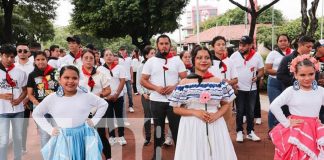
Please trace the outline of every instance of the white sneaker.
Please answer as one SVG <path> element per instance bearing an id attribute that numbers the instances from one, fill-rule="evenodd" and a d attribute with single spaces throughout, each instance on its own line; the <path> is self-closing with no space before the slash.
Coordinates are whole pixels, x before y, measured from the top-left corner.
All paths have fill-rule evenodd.
<path id="1" fill-rule="evenodd" d="M 256 122 L 257 125 L 261 125 L 262 121 L 261 123 L 261 118 L 256 118 L 255 124 Z"/>
<path id="2" fill-rule="evenodd" d="M 246 138 L 251 140 L 254 141 L 260 141 L 261 139 L 253 132 L 255 131 L 251 131 L 251 133 L 246 136 Z"/>
<path id="3" fill-rule="evenodd" d="M 115 144 L 117 142 L 115 137 L 110 137 L 109 140 L 109 142 L 111 146 Z"/>
<path id="4" fill-rule="evenodd" d="M 166 125 L 167 124 L 169 123 L 168 118 L 165 119 L 165 120 Z"/>
<path id="5" fill-rule="evenodd" d="M 27 154 L 27 150 L 22 150 L 22 154 L 24 155 Z"/>
<path id="6" fill-rule="evenodd" d="M 125 121 L 124 124 L 126 126 L 130 126 L 130 123 L 127 121 Z"/>
<path id="7" fill-rule="evenodd" d="M 153 126 L 154 123 L 153 118 L 151 118 L 151 123 Z"/>
<path id="8" fill-rule="evenodd" d="M 243 116 L 243 123 L 246 123 L 246 116 Z"/>
<path id="9" fill-rule="evenodd" d="M 119 144 L 122 145 L 126 145 L 127 143 L 127 142 L 124 137 L 124 136 L 120 137 L 119 138 Z"/>
<path id="10" fill-rule="evenodd" d="M 168 136 L 163 144 L 166 145 L 170 146 L 174 143 L 172 143 L 172 139 L 169 137 Z"/>
<path id="11" fill-rule="evenodd" d="M 237 134 L 236 141 L 240 143 L 244 142 L 243 141 L 243 133 L 244 132 L 241 131 L 237 132 Z"/>
<path id="12" fill-rule="evenodd" d="M 129 111 L 130 113 L 134 113 L 134 108 L 133 107 L 129 107 Z"/>

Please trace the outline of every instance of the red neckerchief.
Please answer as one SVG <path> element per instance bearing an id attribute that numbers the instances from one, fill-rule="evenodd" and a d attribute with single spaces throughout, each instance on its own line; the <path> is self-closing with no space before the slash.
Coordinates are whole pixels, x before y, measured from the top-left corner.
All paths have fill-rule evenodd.
<path id="1" fill-rule="evenodd" d="M 6 80 L 8 84 L 12 87 L 16 87 L 16 84 L 13 80 L 9 74 L 9 70 L 10 71 L 16 66 L 13 64 L 11 65 L 7 68 L 5 72 L 6 72 Z"/>
<path id="2" fill-rule="evenodd" d="M 227 58 L 226 54 L 224 53 L 221 58 L 220 60 L 217 56 L 214 56 L 215 59 L 221 62 L 219 64 L 219 69 L 223 68 L 223 72 L 222 70 L 221 73 L 226 73 L 227 69 L 227 65 L 222 61 Z"/>
<path id="3" fill-rule="evenodd" d="M 96 68 L 95 70 L 94 66 L 91 72 L 91 73 L 87 71 L 83 65 L 82 66 L 82 70 L 83 74 L 89 77 L 88 81 L 88 85 L 91 89 L 91 92 L 93 90 L 95 83 L 92 76 L 96 73 Z"/>
<path id="4" fill-rule="evenodd" d="M 320 62 L 324 62 L 324 56 L 320 58 L 319 59 Z"/>
<path id="5" fill-rule="evenodd" d="M 192 69 L 192 65 L 191 64 L 187 64 L 185 65 L 186 69 Z"/>
<path id="6" fill-rule="evenodd" d="M 287 56 L 288 55 L 291 53 L 292 53 L 292 52 L 291 48 L 288 47 L 285 51 Z"/>
<path id="7" fill-rule="evenodd" d="M 215 76 L 212 75 L 214 74 L 212 74 L 208 71 L 201 77 L 204 79 L 208 79 Z"/>
<path id="8" fill-rule="evenodd" d="M 82 49 L 79 49 L 78 53 L 77 53 L 75 57 L 74 54 L 70 52 L 70 55 L 74 58 L 73 63 L 76 63 L 76 60 L 80 58 L 82 54 Z"/>
<path id="9" fill-rule="evenodd" d="M 111 67 L 110 67 L 105 63 L 103 66 L 109 70 L 110 72 L 111 77 L 113 77 L 113 75 L 112 71 L 118 64 L 118 62 L 114 61 L 111 65 Z"/>
<path id="10" fill-rule="evenodd" d="M 49 88 L 48 79 L 47 81 L 46 77 L 48 74 L 49 73 L 54 69 L 54 68 L 49 65 L 48 64 L 44 71 L 42 78 L 42 82 L 44 85 L 45 90 L 48 90 Z"/>
<path id="11" fill-rule="evenodd" d="M 243 55 L 242 55 L 244 59 L 244 65 L 246 65 L 246 62 L 250 60 L 254 55 L 256 53 L 254 49 L 251 49 L 247 56 L 246 57 L 245 59 Z"/>
<path id="12" fill-rule="evenodd" d="M 164 56 L 165 55 L 161 54 L 163 56 L 166 61 L 165 60 L 165 65 L 163 67 L 164 71 L 168 70 L 168 67 L 166 66 L 167 64 L 167 60 L 173 57 L 173 55 L 170 51 L 168 54 Z M 160 57 L 159 56 L 159 58 L 160 58 Z"/>

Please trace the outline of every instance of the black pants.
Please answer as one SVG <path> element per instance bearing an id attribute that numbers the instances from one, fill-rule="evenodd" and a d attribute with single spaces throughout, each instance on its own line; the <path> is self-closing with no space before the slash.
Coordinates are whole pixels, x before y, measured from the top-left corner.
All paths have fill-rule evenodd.
<path id="1" fill-rule="evenodd" d="M 255 105 L 254 114 L 254 118 L 261 118 L 261 105 L 260 100 L 259 87 L 257 87 L 257 92 Z"/>
<path id="2" fill-rule="evenodd" d="M 150 101 L 149 99 L 145 99 L 143 95 L 141 96 L 141 100 L 144 112 L 144 116 L 145 120 L 144 125 L 145 136 L 146 140 L 150 141 L 151 137 L 151 123 L 150 123 L 152 116 L 150 106 Z"/>
<path id="3" fill-rule="evenodd" d="M 107 138 L 106 132 L 106 128 L 108 128 L 107 125 L 108 125 L 108 121 L 112 121 L 112 119 L 109 119 L 108 116 L 108 111 L 107 109 L 104 115 L 97 125 L 96 127 L 101 140 L 103 145 L 103 152 L 105 156 L 106 159 L 110 159 L 111 157 L 111 147 L 109 142 Z"/>
<path id="4" fill-rule="evenodd" d="M 107 110 L 108 118 L 112 120 L 109 120 L 108 122 L 108 126 L 110 134 L 109 133 L 110 137 L 115 137 L 115 131 L 114 122 L 113 118 L 115 117 L 117 119 L 118 131 L 118 136 L 120 137 L 124 136 L 124 129 L 123 112 L 123 105 L 124 101 L 123 96 L 120 96 L 115 102 L 109 101 L 108 102 L 109 106 Z"/>
<path id="5" fill-rule="evenodd" d="M 134 93 L 138 93 L 136 85 L 136 78 L 137 72 L 133 72 L 133 86 L 132 84 Z"/>
<path id="6" fill-rule="evenodd" d="M 154 155 L 153 159 L 161 159 L 162 157 L 162 152 L 161 147 L 163 144 L 165 139 L 164 139 L 165 119 L 167 115 L 169 122 L 169 126 L 171 130 L 174 141 L 176 145 L 178 129 L 179 125 L 180 117 L 179 115 L 174 114 L 173 109 L 170 105 L 169 107 L 169 102 L 163 102 L 151 101 L 151 105 L 150 105 L 153 118 L 154 118 Z"/>

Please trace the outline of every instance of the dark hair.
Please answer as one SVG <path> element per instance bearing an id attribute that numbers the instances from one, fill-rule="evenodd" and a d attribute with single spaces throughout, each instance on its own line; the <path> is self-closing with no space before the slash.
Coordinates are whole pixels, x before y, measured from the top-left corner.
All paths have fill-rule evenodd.
<path id="1" fill-rule="evenodd" d="M 41 48 L 41 44 L 37 42 L 32 42 L 29 44 L 29 48 L 36 48 L 40 50 Z"/>
<path id="2" fill-rule="evenodd" d="M 20 44 L 21 45 L 29 47 L 28 43 L 18 42 L 17 44 L 16 42 L 16 46 L 17 48 Z"/>
<path id="3" fill-rule="evenodd" d="M 221 36 L 216 36 L 216 38 L 215 36 L 211 42 L 211 44 L 214 48 L 214 46 L 216 42 L 216 41 L 221 40 L 223 40 L 226 44 L 226 40 L 225 37 Z"/>
<path id="4" fill-rule="evenodd" d="M 94 62 L 96 65 L 95 54 L 91 49 L 84 49 L 82 52 L 81 58 L 83 58 L 83 57 L 86 53 L 90 53 L 94 58 Z"/>
<path id="5" fill-rule="evenodd" d="M 171 46 L 171 39 L 169 38 L 170 37 L 164 34 L 163 34 L 159 36 L 156 41 L 156 46 L 159 42 L 160 38 L 167 38 Z"/>
<path id="6" fill-rule="evenodd" d="M 68 66 L 63 66 L 60 71 L 59 77 L 61 78 L 61 77 L 64 73 L 66 70 L 72 70 L 76 72 L 79 78 L 80 76 L 79 70 L 74 66 L 72 65 L 66 65 Z"/>
<path id="7" fill-rule="evenodd" d="M 308 36 L 303 36 L 299 38 L 298 43 L 307 43 L 312 42 L 310 43 L 315 43 L 315 41 L 312 37 Z"/>
<path id="8" fill-rule="evenodd" d="M 289 43 L 290 41 L 290 39 L 288 35 L 286 34 L 279 34 L 277 37 L 277 41 L 276 42 L 278 43 L 279 38 L 282 36 L 286 37 L 288 40 Z"/>
<path id="9" fill-rule="evenodd" d="M 13 54 L 15 57 L 17 54 L 16 48 L 12 45 L 10 44 L 4 44 L 3 46 L 2 44 L 0 51 L 1 55 L 4 54 L 9 55 Z"/>
<path id="10" fill-rule="evenodd" d="M 34 55 L 34 58 L 35 60 L 38 55 L 43 55 L 46 59 L 47 61 L 47 57 L 45 52 L 43 51 L 35 51 L 33 57 Z"/>
<path id="11" fill-rule="evenodd" d="M 149 46 L 145 46 L 143 50 L 142 55 L 144 59 L 144 61 L 147 61 L 146 55 L 148 55 L 151 50 L 154 49 L 153 47 L 148 45 Z"/>
<path id="12" fill-rule="evenodd" d="M 204 46 L 197 45 L 195 46 L 194 47 L 191 52 L 192 59 L 192 63 L 194 67 L 195 65 L 195 59 L 197 55 L 197 53 L 201 50 L 206 50 L 208 53 L 210 57 L 211 62 L 211 66 L 213 64 L 212 59 L 212 55 L 208 48 Z"/>
<path id="13" fill-rule="evenodd" d="M 57 45 L 51 45 L 50 47 L 50 51 L 54 51 L 57 47 L 58 48 L 60 47 Z"/>
<path id="14" fill-rule="evenodd" d="M 132 50 L 135 52 L 135 55 L 132 56 L 132 59 L 136 59 L 135 58 L 139 60 L 139 49 L 135 48 L 137 49 Z"/>
<path id="15" fill-rule="evenodd" d="M 305 66 L 309 67 L 313 67 L 315 70 L 315 67 L 313 63 L 308 59 L 305 59 L 297 63 L 295 67 L 296 67 L 295 70 L 296 74 L 298 71 L 299 67 Z"/>
<path id="16" fill-rule="evenodd" d="M 179 55 L 180 57 L 181 60 L 182 58 L 187 51 L 190 55 L 190 52 L 185 50 L 183 51 L 181 51 Z"/>
<path id="17" fill-rule="evenodd" d="M 62 47 L 60 50 L 60 53 L 63 53 L 65 51 Z"/>

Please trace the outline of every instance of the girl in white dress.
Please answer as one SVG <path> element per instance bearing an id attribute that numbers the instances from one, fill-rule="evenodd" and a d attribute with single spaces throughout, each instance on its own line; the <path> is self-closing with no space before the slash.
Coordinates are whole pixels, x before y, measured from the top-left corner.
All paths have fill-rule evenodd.
<path id="1" fill-rule="evenodd" d="M 223 117 L 224 113 L 229 109 L 231 103 L 235 97 L 233 89 L 225 82 L 213 76 L 208 70 L 212 63 L 210 51 L 205 47 L 197 46 L 192 51 L 192 61 L 194 65 L 194 73 L 190 74 L 187 78 L 183 79 L 172 94 L 170 101 L 170 105 L 174 107 L 172 111 L 182 116 L 180 121 L 178 135 L 178 140 L 176 145 L 175 160 L 195 160 L 199 159 L 208 160 L 236 160 L 237 158 L 228 131 L 226 124 Z M 202 102 L 205 98 L 206 102 Z"/>

